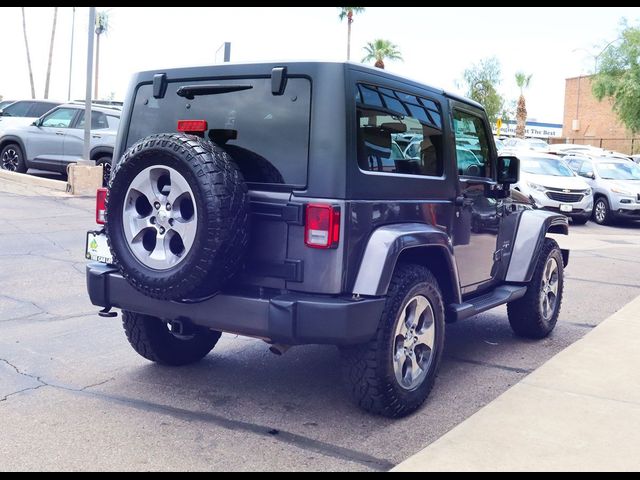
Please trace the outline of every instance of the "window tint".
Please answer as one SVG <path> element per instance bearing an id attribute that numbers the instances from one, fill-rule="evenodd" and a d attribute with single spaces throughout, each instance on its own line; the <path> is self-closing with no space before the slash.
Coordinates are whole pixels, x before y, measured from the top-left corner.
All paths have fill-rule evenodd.
<path id="1" fill-rule="evenodd" d="M 91 122 L 91 130 L 102 129 L 108 129 L 109 127 L 107 117 L 103 112 L 92 111 L 91 114 L 92 121 Z M 77 123 L 76 128 L 84 128 L 84 116 L 85 112 L 81 111 L 78 122 Z"/>
<path id="2" fill-rule="evenodd" d="M 126 143 L 127 147 L 149 134 L 177 131 L 177 120 L 202 119 L 208 122 L 208 137 L 227 151 L 237 164 L 248 182 L 285 184 L 297 186 L 306 186 L 307 172 L 311 101 L 311 83 L 308 79 L 289 76 L 284 95 L 278 96 L 272 94 L 270 78 L 245 78 L 230 80 L 213 79 L 202 81 L 170 82 L 165 97 L 161 99 L 154 98 L 152 85 L 141 85 L 136 95 Z M 199 95 L 191 101 L 177 95 L 175 90 L 184 85 L 212 84 L 251 85 L 251 89 L 218 94 Z"/>
<path id="3" fill-rule="evenodd" d="M 29 117 L 40 117 L 46 113 L 50 110 L 59 104 L 47 102 L 34 102 L 28 114 Z"/>
<path id="4" fill-rule="evenodd" d="M 481 117 L 462 111 L 454 110 L 454 129 L 456 141 L 456 150 L 458 174 L 464 176 L 491 177 L 491 162 L 487 131 L 484 123 Z"/>
<path id="5" fill-rule="evenodd" d="M 65 128 L 69 128 L 72 120 L 76 113 L 77 109 L 60 108 L 45 116 L 41 125 L 43 127 Z"/>
<path id="6" fill-rule="evenodd" d="M 358 142 L 357 151 L 359 168 L 366 171 L 431 176 L 442 176 L 443 172 L 441 114 L 439 105 L 430 100 L 423 100 L 415 96 L 385 88 L 358 83 L 356 101 L 358 124 Z M 407 139 L 411 139 L 403 153 L 398 144 L 406 144 Z"/>
<path id="7" fill-rule="evenodd" d="M 19 117 L 25 117 L 28 111 L 31 106 L 32 102 L 20 101 L 6 107 L 3 111 L 5 115 L 10 116 Z"/>

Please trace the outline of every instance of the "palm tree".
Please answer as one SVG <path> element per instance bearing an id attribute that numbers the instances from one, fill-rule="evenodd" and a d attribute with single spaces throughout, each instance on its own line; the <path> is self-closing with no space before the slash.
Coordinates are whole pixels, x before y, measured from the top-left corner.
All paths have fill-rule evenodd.
<path id="1" fill-rule="evenodd" d="M 26 49 L 28 67 L 30 82 L 32 98 L 35 99 L 35 89 L 33 75 L 28 42 L 26 26 L 25 10 L 24 7 L 21 7 L 23 24 L 23 31 Z"/>
<path id="2" fill-rule="evenodd" d="M 96 37 L 96 52 L 95 75 L 95 79 L 94 98 L 98 100 L 98 95 L 99 68 L 100 40 L 100 36 L 107 33 L 109 29 L 109 16 L 107 11 L 97 12 L 96 19 L 96 24 L 95 29 Z"/>
<path id="3" fill-rule="evenodd" d="M 44 98 L 46 99 L 48 98 L 50 78 L 51 70 L 53 49 L 55 37 L 57 18 L 58 11 L 58 7 L 54 7 L 54 15 L 52 29 L 50 44 L 48 62 L 46 77 L 44 94 Z"/>
<path id="4" fill-rule="evenodd" d="M 385 68 L 384 59 L 395 60 L 403 60 L 401 54 L 396 45 L 387 40 L 381 39 L 377 39 L 372 42 L 368 42 L 364 48 L 366 55 L 361 62 L 375 60 L 375 67 L 383 69 Z"/>
<path id="5" fill-rule="evenodd" d="M 526 102 L 523 94 L 524 90 L 528 87 L 533 74 L 526 75 L 524 72 L 517 72 L 515 76 L 517 85 L 520 89 L 520 95 L 517 103 L 516 118 L 517 122 L 516 135 L 519 138 L 524 138 L 525 134 L 525 127 L 527 115 Z"/>
<path id="6" fill-rule="evenodd" d="M 351 33 L 351 25 L 353 22 L 353 15 L 364 12 L 365 8 L 363 7 L 337 7 L 340 11 L 339 16 L 340 22 L 346 18 L 347 18 L 348 31 L 347 42 L 347 60 L 350 60 L 350 55 Z"/>

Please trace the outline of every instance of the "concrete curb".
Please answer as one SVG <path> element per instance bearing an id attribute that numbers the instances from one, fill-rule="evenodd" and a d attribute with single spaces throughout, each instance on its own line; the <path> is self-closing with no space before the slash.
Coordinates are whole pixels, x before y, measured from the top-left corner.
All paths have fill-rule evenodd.
<path id="1" fill-rule="evenodd" d="M 67 182 L 56 180 L 42 178 L 31 175 L 13 172 L 4 170 L 0 170 L 0 179 L 4 179 L 21 184 L 42 187 L 64 192 L 67 192 Z"/>
<path id="2" fill-rule="evenodd" d="M 640 325 L 637 320 L 640 309 L 640 295 L 605 320 L 585 336 L 565 349 L 486 406 L 424 449 L 395 467 L 392 471 L 640 471 L 638 448 L 640 444 L 640 375 L 637 370 L 640 360 Z"/>

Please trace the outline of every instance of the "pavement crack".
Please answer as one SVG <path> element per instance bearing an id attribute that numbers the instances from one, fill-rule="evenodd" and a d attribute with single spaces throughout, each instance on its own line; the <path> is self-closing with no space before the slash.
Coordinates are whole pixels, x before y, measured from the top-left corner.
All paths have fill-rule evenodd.
<path id="1" fill-rule="evenodd" d="M 530 374 L 535 370 L 525 368 L 513 367 L 481 361 L 475 360 L 466 359 L 458 357 L 452 356 L 446 356 L 445 358 L 452 361 L 462 363 L 466 363 L 479 366 L 483 366 L 502 370 L 522 374 Z"/>
<path id="2" fill-rule="evenodd" d="M 32 387 L 28 387 L 8 394 L 0 398 L 0 403 L 5 401 L 11 397 L 27 391 L 31 391 L 36 390 L 45 386 L 52 386 L 47 383 L 41 379 L 41 377 L 23 372 L 15 365 L 5 359 L 0 358 L 0 362 L 4 363 L 14 370 L 17 374 L 34 380 L 40 384 Z"/>
<path id="3" fill-rule="evenodd" d="M 13 392 L 4 396 L 4 397 L 0 398 L 0 403 L 4 402 L 9 398 L 16 395 L 23 393 L 27 391 L 33 391 L 49 385 L 42 383 L 42 384 L 32 387 L 25 388 L 15 392 Z"/>
<path id="4" fill-rule="evenodd" d="M 91 388 L 94 388 L 115 380 L 115 379 L 116 378 L 112 377 L 103 381 L 88 385 L 79 389 L 67 389 L 78 392 L 83 392 Z"/>

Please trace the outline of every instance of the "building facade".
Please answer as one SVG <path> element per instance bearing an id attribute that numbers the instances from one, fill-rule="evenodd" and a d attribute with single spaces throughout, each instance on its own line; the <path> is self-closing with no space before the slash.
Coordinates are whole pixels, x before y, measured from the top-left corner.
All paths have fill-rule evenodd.
<path id="1" fill-rule="evenodd" d="M 636 153 L 640 148 L 640 136 L 633 136 L 618 119 L 612 108 L 612 102 L 606 98 L 599 102 L 592 94 L 592 76 L 580 76 L 566 79 L 563 124 L 563 135 L 569 143 L 589 144 L 626 153 Z"/>

